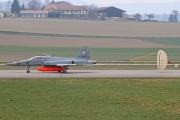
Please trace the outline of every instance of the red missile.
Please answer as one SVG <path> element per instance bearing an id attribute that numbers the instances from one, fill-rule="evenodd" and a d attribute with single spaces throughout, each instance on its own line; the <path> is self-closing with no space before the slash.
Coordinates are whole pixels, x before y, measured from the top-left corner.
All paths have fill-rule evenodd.
<path id="1" fill-rule="evenodd" d="M 63 67 L 40 67 L 35 70 L 42 71 L 63 71 Z M 70 68 L 65 68 L 68 70 Z"/>

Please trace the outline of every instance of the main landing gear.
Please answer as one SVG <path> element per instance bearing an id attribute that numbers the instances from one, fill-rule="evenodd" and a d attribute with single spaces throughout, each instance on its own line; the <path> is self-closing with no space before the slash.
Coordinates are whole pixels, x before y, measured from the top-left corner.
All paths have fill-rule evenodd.
<path id="1" fill-rule="evenodd" d="M 67 73 L 67 68 L 68 67 L 64 66 L 63 67 L 62 73 Z"/>
<path id="2" fill-rule="evenodd" d="M 30 73 L 30 66 L 28 66 L 27 73 Z"/>

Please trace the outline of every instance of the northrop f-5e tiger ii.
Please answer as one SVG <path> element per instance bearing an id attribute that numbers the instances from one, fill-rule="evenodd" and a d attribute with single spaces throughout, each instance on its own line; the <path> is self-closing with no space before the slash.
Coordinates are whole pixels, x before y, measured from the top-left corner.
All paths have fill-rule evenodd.
<path id="1" fill-rule="evenodd" d="M 50 56 L 36 56 L 29 59 L 16 62 L 9 63 L 6 65 L 11 66 L 28 66 L 27 73 L 30 73 L 30 66 L 44 66 L 36 69 L 39 71 L 55 71 L 59 72 L 66 73 L 69 68 L 67 67 L 72 66 L 90 66 L 97 63 L 92 59 L 91 59 L 89 51 L 88 46 L 83 46 L 75 58 L 66 58 Z"/>

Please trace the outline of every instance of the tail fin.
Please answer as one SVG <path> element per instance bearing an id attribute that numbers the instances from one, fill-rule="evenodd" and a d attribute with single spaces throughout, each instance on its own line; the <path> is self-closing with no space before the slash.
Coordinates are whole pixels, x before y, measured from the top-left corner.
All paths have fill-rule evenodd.
<path id="1" fill-rule="evenodd" d="M 90 60 L 91 59 L 89 51 L 88 46 L 83 46 L 79 52 L 78 53 L 76 57 L 74 58 L 77 59 L 83 59 Z"/>

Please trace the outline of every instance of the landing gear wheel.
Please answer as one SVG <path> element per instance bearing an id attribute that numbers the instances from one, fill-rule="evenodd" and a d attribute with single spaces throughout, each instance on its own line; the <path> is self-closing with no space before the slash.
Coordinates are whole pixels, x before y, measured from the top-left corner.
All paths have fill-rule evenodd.
<path id="1" fill-rule="evenodd" d="M 30 73 L 30 70 L 27 70 L 27 73 Z"/>
<path id="2" fill-rule="evenodd" d="M 58 71 L 58 73 L 61 73 L 61 71 Z"/>
<path id="3" fill-rule="evenodd" d="M 27 73 L 30 73 L 30 66 L 28 66 Z"/>

